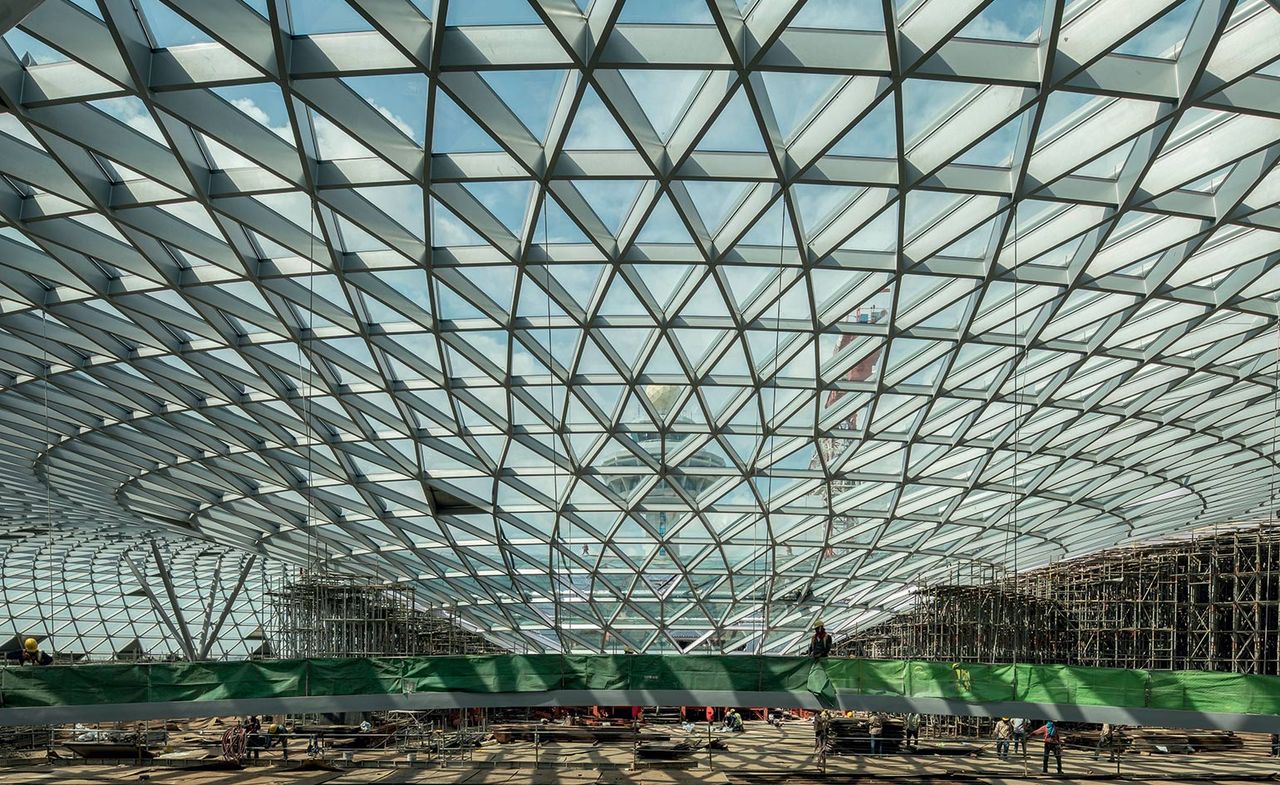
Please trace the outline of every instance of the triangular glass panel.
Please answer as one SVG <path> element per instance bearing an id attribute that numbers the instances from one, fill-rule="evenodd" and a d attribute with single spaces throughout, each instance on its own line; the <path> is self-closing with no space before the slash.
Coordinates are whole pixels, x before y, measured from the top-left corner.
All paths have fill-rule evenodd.
<path id="1" fill-rule="evenodd" d="M 671 132 L 683 115 L 695 91 L 702 83 L 706 76 L 705 72 L 682 70 L 642 70 L 628 69 L 619 72 L 661 141 L 666 142 Z"/>
<path id="2" fill-rule="evenodd" d="M 689 180 L 682 183 L 708 231 L 714 234 L 724 225 L 726 219 L 741 202 L 751 188 L 753 184 L 747 181 L 709 180 Z"/>
<path id="3" fill-rule="evenodd" d="M 1039 40 L 1045 9 L 1045 0 L 993 0 L 957 34 L 957 38 L 1034 43 Z"/>
<path id="4" fill-rule="evenodd" d="M 1236 164 L 1232 163 L 1208 174 L 1179 186 L 1179 190 L 1193 191 L 1208 194 L 1214 194 L 1229 174 L 1233 171 Z"/>
<path id="5" fill-rule="evenodd" d="M 719 269 L 719 273 L 727 288 L 733 296 L 739 310 L 743 309 L 751 302 L 764 293 L 765 284 L 776 288 L 778 272 L 776 267 L 761 265 L 757 266 L 724 266 Z"/>
<path id="6" fill-rule="evenodd" d="M 920 136 L 945 120 L 958 108 L 969 101 L 978 89 L 970 83 L 922 79 L 905 79 L 901 85 L 903 126 L 902 130 L 904 144 L 910 147 L 919 140 Z"/>
<path id="7" fill-rule="evenodd" d="M 605 269 L 604 265 L 594 264 L 556 264 L 549 267 L 555 282 L 566 290 L 575 304 L 585 309 L 591 305 L 594 293 Z"/>
<path id="8" fill-rule="evenodd" d="M 645 182 L 637 180 L 576 180 L 573 184 L 611 235 L 616 235 L 624 220 L 633 208 Z"/>
<path id="9" fill-rule="evenodd" d="M 484 313 L 468 300 L 463 297 L 451 287 L 441 282 L 437 282 L 436 293 L 440 305 L 438 313 L 441 319 L 452 320 L 478 319 L 484 317 Z"/>
<path id="10" fill-rule="evenodd" d="M 793 253 L 795 249 L 795 236 L 790 219 L 790 213 L 784 199 L 779 198 L 757 219 L 751 227 L 738 241 L 738 245 L 768 246 L 776 249 L 782 247 Z M 795 258 L 789 254 L 786 258 Z"/>
<path id="11" fill-rule="evenodd" d="M 432 222 L 431 231 L 431 244 L 436 247 L 463 246 L 488 246 L 488 242 L 437 199 L 432 198 L 430 206 Z"/>
<path id="12" fill-rule="evenodd" d="M 531 25 L 541 23 L 541 19 L 529 5 L 521 0 L 452 0 L 448 7 L 446 23 L 450 26 L 515 25 Z"/>
<path id="13" fill-rule="evenodd" d="M 366 31 L 373 29 L 369 22 L 343 0 L 286 0 L 285 7 L 289 28 L 293 35 L 297 36 Z"/>
<path id="14" fill-rule="evenodd" d="M 159 0 L 139 0 L 138 6 L 156 48 L 165 48 L 193 44 L 213 43 L 213 39 L 206 33 L 193 25 Z"/>
<path id="15" fill-rule="evenodd" d="M 1202 0 L 1184 0 L 1112 51 L 1118 54 L 1172 60 L 1177 58 L 1186 39 L 1196 15 L 1202 4 Z"/>
<path id="16" fill-rule="evenodd" d="M 566 72 L 559 70 L 487 70 L 478 72 L 481 77 L 506 105 L 515 114 L 534 137 L 540 141 L 545 140 L 552 114 L 564 88 Z"/>
<path id="17" fill-rule="evenodd" d="M 308 108 L 306 112 L 312 123 L 318 160 L 339 160 L 369 158 L 374 156 L 373 152 L 348 132 L 317 112 Z"/>
<path id="18" fill-rule="evenodd" d="M 760 128 L 745 92 L 741 86 L 716 117 L 698 143 L 695 149 L 699 151 L 720 152 L 763 152 L 767 150 Z"/>
<path id="19" fill-rule="evenodd" d="M 649 264 L 637 267 L 625 268 L 633 284 L 647 290 L 661 309 L 666 310 L 671 304 L 672 297 L 685 281 L 693 267 L 685 264 L 667 264 Z"/>
<path id="20" fill-rule="evenodd" d="M 531 180 L 515 181 L 465 182 L 463 187 L 471 194 L 512 233 L 520 237 L 525 227 L 525 216 L 530 207 L 535 183 Z"/>
<path id="21" fill-rule="evenodd" d="M 1137 139 L 1130 139 L 1102 154 L 1072 172 L 1076 176 L 1113 180 L 1118 177 L 1136 144 Z"/>
<path id="22" fill-rule="evenodd" d="M 791 192 L 801 226 L 806 236 L 811 237 L 816 234 L 847 205 L 853 201 L 864 190 L 855 186 L 798 184 L 793 186 Z"/>
<path id="23" fill-rule="evenodd" d="M 790 23 L 790 28 L 803 28 L 837 30 L 880 31 L 885 29 L 883 4 L 877 0 L 807 0 Z"/>
<path id="24" fill-rule="evenodd" d="M 761 73 L 761 79 L 778 132 L 784 141 L 790 141 L 798 130 L 825 105 L 845 77 L 828 74 L 765 71 Z"/>
<path id="25" fill-rule="evenodd" d="M 592 86 L 588 85 L 585 89 L 574 116 L 572 125 L 563 145 L 565 150 L 634 150 L 635 147 L 612 114 L 606 107 Z"/>
<path id="26" fill-rule="evenodd" d="M 912 190 L 906 196 L 906 204 L 903 217 L 903 235 L 908 240 L 924 232 L 931 226 L 958 207 L 965 197 L 957 193 L 917 190 Z"/>
<path id="27" fill-rule="evenodd" d="M 662 338 L 658 342 L 647 363 L 643 372 L 651 376 L 683 375 L 684 371 L 679 364 L 676 354 L 666 339 Z M 675 390 L 682 389 L 687 386 L 687 379 L 680 387 L 672 387 L 668 385 L 660 385 Z M 672 394 L 662 395 L 662 400 L 666 401 Z"/>
<path id="28" fill-rule="evenodd" d="M 894 92 L 889 92 L 828 151 L 827 155 L 870 158 L 895 158 L 897 154 L 895 106 Z"/>
<path id="29" fill-rule="evenodd" d="M 431 152 L 436 153 L 493 152 L 502 149 L 495 139 L 460 108 L 453 99 L 441 90 L 435 90 L 434 95 L 432 137 Z"/>
<path id="30" fill-rule="evenodd" d="M 723 330 L 697 329 L 675 328 L 672 332 L 674 339 L 690 366 L 695 370 L 699 368 L 710 352 L 724 334 Z"/>
<path id="31" fill-rule="evenodd" d="M 679 244 L 693 245 L 693 239 L 680 216 L 671 202 L 668 195 L 664 193 L 660 197 L 635 239 L 636 243 Z"/>
<path id="32" fill-rule="evenodd" d="M 544 195 L 543 202 L 546 206 L 545 223 L 543 214 L 539 212 L 532 227 L 532 242 L 541 245 L 568 244 L 590 244 L 590 240 L 578 224 L 574 222 L 555 199 Z"/>
<path id="33" fill-rule="evenodd" d="M 357 253 L 367 251 L 379 251 L 388 249 L 387 243 L 340 215 L 334 215 L 338 226 L 337 239 L 341 250 L 346 253 Z"/>
<path id="34" fill-rule="evenodd" d="M 731 376 L 745 376 L 750 372 L 751 366 L 746 353 L 740 340 L 735 340 L 721 356 L 710 375 L 724 374 Z M 753 409 L 754 407 L 749 404 L 746 408 Z"/>
<path id="35" fill-rule="evenodd" d="M 394 185 L 392 186 L 376 186 L 352 189 L 355 193 L 364 198 L 406 230 L 419 239 L 425 239 L 423 200 L 423 189 L 417 185 Z"/>
<path id="36" fill-rule="evenodd" d="M 559 318 L 567 316 L 557 302 L 547 294 L 542 285 L 550 274 L 545 267 L 537 268 L 526 268 L 520 288 L 519 304 L 516 313 L 517 317 L 534 319 Z"/>
<path id="37" fill-rule="evenodd" d="M 701 316 L 720 317 L 729 317 L 729 310 L 713 275 L 708 273 L 693 295 L 684 305 L 681 310 L 681 315 L 687 317 Z"/>
<path id="38" fill-rule="evenodd" d="M 599 310 L 599 315 L 606 316 L 647 315 L 648 312 L 627 283 L 624 277 L 620 275 L 615 275 L 612 280 Z"/>
<path id="39" fill-rule="evenodd" d="M 24 65 L 42 65 L 73 61 L 68 55 L 32 36 L 20 28 L 15 26 L 6 31 L 0 39 L 11 47 L 18 58 Z"/>
<path id="40" fill-rule="evenodd" d="M 623 394 L 627 388 L 620 385 L 598 384 L 584 385 L 581 389 L 595 405 L 606 417 L 613 418 Z"/>
<path id="41" fill-rule="evenodd" d="M 277 84 L 270 82 L 222 86 L 208 88 L 215 94 L 227 101 L 238 110 L 259 124 L 275 133 L 291 145 L 293 144 L 293 136 L 290 129 L 287 108 L 280 90 Z"/>
<path id="42" fill-rule="evenodd" d="M 1023 124 L 1030 116 L 1030 109 L 1009 120 L 993 131 L 985 138 L 956 158 L 954 163 L 965 165 L 991 166 L 1003 168 L 1010 168 L 1019 155 L 1018 145 Z"/>
<path id="43" fill-rule="evenodd" d="M 427 277 L 424 270 L 415 269 L 373 271 L 369 273 L 383 282 L 396 293 L 404 297 L 428 313 L 432 313 Z"/>
<path id="44" fill-rule="evenodd" d="M 399 131 L 420 146 L 425 141 L 428 80 L 424 75 L 412 73 L 353 77 L 345 77 L 341 80 L 362 99 L 394 125 Z"/>
<path id="45" fill-rule="evenodd" d="M 709 12 L 705 3 L 700 0 L 626 0 L 618 17 L 618 24 L 654 24 L 658 25 L 677 24 L 714 24 L 714 20 Z"/>

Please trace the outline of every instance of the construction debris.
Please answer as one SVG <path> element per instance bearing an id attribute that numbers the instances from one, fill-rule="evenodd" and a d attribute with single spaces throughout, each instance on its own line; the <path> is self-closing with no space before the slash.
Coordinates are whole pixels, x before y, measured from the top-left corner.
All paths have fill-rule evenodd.
<path id="1" fill-rule="evenodd" d="M 815 722 L 816 744 L 824 745 L 827 754 L 872 754 L 872 737 L 869 731 L 869 718 L 832 717 L 819 722 Z M 900 722 L 890 720 L 883 723 L 883 731 L 879 738 L 876 753 L 901 753 L 904 729 Z"/>
<path id="2" fill-rule="evenodd" d="M 1244 744 L 1243 739 L 1234 733 L 1226 731 L 1188 731 L 1153 729 L 1133 729 L 1126 733 L 1128 751 L 1162 754 L 1175 754 L 1213 751 L 1218 752 L 1243 749 Z"/>

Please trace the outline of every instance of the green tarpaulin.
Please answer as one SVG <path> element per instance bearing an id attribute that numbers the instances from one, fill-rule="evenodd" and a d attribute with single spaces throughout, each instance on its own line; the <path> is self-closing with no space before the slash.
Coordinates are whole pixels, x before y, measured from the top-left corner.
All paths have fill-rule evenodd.
<path id="1" fill-rule="evenodd" d="M 1230 673 L 1128 670 L 1040 664 L 992 664 L 743 656 L 629 655 L 496 655 L 392 658 L 363 658 L 194 663 L 114 664 L 0 668 L 0 706 L 7 708 L 76 706 L 157 702 L 427 693 L 545 693 L 559 690 L 594 691 L 773 693 L 808 696 L 818 705 L 831 706 L 862 696 L 950 700 L 974 705 L 1015 702 L 1263 715 L 1280 715 L 1280 678 Z"/>

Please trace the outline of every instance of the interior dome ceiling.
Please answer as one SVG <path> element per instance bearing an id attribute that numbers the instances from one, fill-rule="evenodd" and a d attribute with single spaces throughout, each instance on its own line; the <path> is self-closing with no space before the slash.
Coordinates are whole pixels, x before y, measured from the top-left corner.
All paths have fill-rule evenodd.
<path id="1" fill-rule="evenodd" d="M 905 604 L 913 586 L 967 566 L 1017 570 L 1137 539 L 1270 514 L 1275 477 L 1280 233 L 1280 12 L 1272 2 L 1216 0 L 715 0 L 45 0 L 0 45 L 0 506 L 12 525 L 74 519 L 104 531 L 149 529 L 404 582 L 500 641 L 541 649 L 661 651 L 696 644 L 732 650 L 795 651 L 818 616 L 840 632 Z"/>

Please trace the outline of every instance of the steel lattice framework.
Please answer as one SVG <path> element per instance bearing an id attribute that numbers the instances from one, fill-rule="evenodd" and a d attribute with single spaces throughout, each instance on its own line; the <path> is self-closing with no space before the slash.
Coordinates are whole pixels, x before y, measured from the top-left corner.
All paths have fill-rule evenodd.
<path id="1" fill-rule="evenodd" d="M 910 587 L 963 563 L 1018 569 L 1128 541 L 1270 513 L 1275 483 L 1280 230 L 1280 9 L 1263 0 L 255 0 L 44 0 L 0 45 L 0 501 L 14 526 L 70 521 L 91 531 L 132 532 L 143 526 L 271 556 L 405 581 L 502 641 L 544 650 L 794 649 L 816 616 L 843 630 L 908 601 Z"/>
<path id="2" fill-rule="evenodd" d="M 263 653 L 268 586 L 280 584 L 282 567 L 239 550 L 188 538 L 167 536 L 162 532 L 124 532 L 114 528 L 67 530 L 65 525 L 52 531 L 29 529 L 0 533 L 0 569 L 6 577 L 0 592 L 6 613 L 0 630 L 0 647 L 14 651 L 26 637 L 35 637 L 43 648 L 65 658 L 158 659 L 177 655 L 191 659 L 242 658 Z"/>

